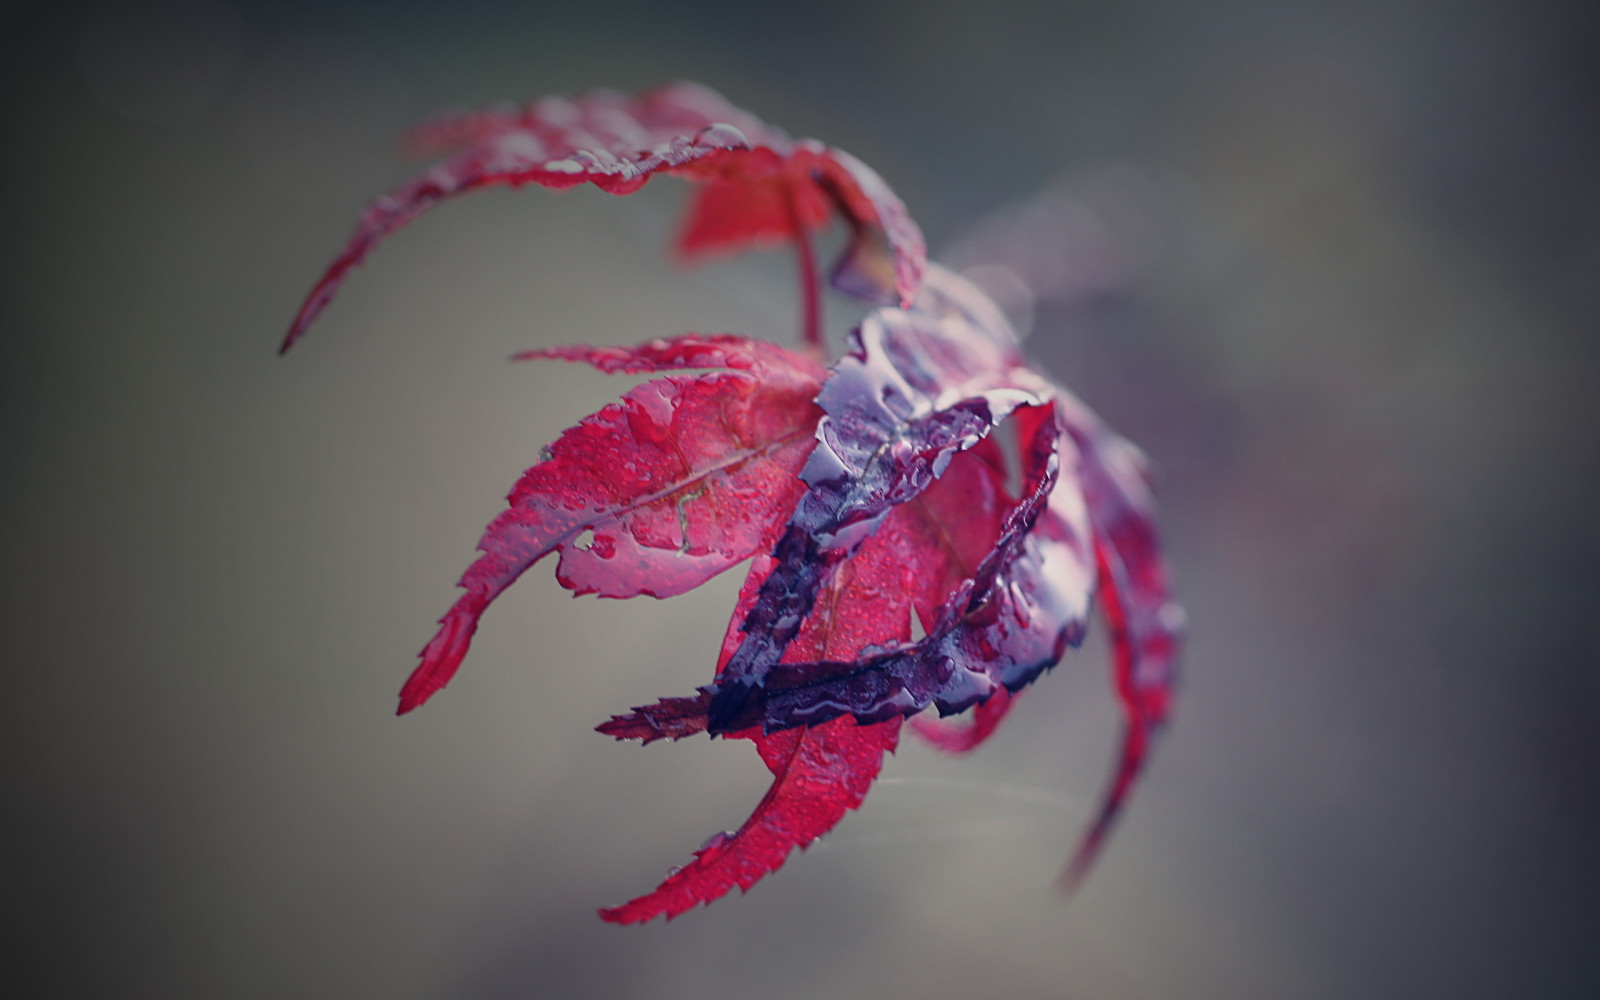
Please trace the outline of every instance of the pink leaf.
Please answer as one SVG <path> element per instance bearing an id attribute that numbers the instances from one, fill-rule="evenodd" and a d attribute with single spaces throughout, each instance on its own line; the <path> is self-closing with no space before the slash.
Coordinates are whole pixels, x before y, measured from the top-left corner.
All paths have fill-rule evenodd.
<path id="1" fill-rule="evenodd" d="M 812 361 L 772 345 L 727 336 L 656 341 L 638 348 L 558 348 L 526 355 L 584 360 L 606 371 L 654 371 L 715 366 L 725 370 L 693 376 L 672 376 L 647 382 L 566 432 L 549 450 L 549 458 L 526 472 L 508 497 L 509 508 L 490 524 L 478 546 L 483 554 L 464 574 L 459 585 L 466 591 L 446 615 L 401 694 L 400 713 L 417 708 L 452 678 L 488 605 L 534 562 L 559 549 L 558 579 L 573 592 L 616 597 L 681 594 L 752 555 L 763 546 L 769 524 L 758 512 L 790 506 L 802 487 L 795 476 L 813 444 L 812 430 L 818 414 L 811 402 L 821 373 Z"/>
<path id="2" fill-rule="evenodd" d="M 1095 815 L 1062 876 L 1063 885 L 1074 886 L 1087 874 L 1142 772 L 1152 740 L 1169 716 L 1176 675 L 1178 650 L 1185 626 L 1184 612 L 1172 597 L 1168 570 L 1160 553 L 1154 518 L 1154 503 L 1147 486 L 1142 458 L 1133 446 L 1111 432 L 1083 405 L 1063 393 L 1069 430 L 1084 456 L 1084 496 L 1093 528 L 1103 613 L 1111 632 L 1115 686 L 1124 712 L 1124 732 L 1117 762 Z"/>
<path id="3" fill-rule="evenodd" d="M 436 122 L 418 131 L 412 145 L 425 152 L 455 151 L 449 159 L 369 205 L 349 241 L 301 306 L 280 349 L 287 352 L 331 301 L 347 276 L 382 241 L 440 201 L 488 186 L 533 184 L 558 190 L 587 182 L 611 194 L 628 194 L 641 188 L 654 174 L 665 171 L 712 183 L 720 195 L 744 204 L 766 205 L 792 197 L 805 205 L 800 217 L 806 228 L 823 224 L 829 207 L 839 210 L 858 234 L 846 254 L 847 290 L 876 298 L 888 290 L 907 303 L 915 294 L 925 255 L 922 237 L 901 203 L 876 175 L 843 153 L 811 140 L 796 142 L 702 86 L 681 83 L 638 97 L 600 90 L 576 99 L 546 98 L 521 109 L 499 108 Z M 723 206 L 700 207 L 689 223 L 686 249 L 800 236 L 788 220 L 777 227 L 767 215 L 753 216 L 739 225 Z M 890 275 L 866 265 L 867 245 L 881 246 L 892 265 Z"/>
<path id="4" fill-rule="evenodd" d="M 838 719 L 827 725 L 772 734 L 757 739 L 762 756 L 777 777 L 751 817 L 733 834 L 715 834 L 687 865 L 673 873 L 654 891 L 622 905 L 600 910 L 601 917 L 615 923 L 640 923 L 662 914 L 670 918 L 700 904 L 712 902 L 736 886 L 746 890 L 781 865 L 795 847 L 804 847 L 835 826 L 844 813 L 859 806 L 881 766 L 883 752 L 896 748 L 900 720 L 859 727 L 850 719 Z"/>

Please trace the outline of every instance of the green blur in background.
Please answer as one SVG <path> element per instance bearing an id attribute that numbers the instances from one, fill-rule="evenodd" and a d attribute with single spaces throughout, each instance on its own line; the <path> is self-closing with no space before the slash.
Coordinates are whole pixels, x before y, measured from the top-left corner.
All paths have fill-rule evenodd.
<path id="1" fill-rule="evenodd" d="M 0 3 L 0 446 L 0 624 L 10 649 L 0 720 L 8 995 L 28 997 L 1277 998 L 1600 996 L 1600 653 L 1596 333 L 1600 328 L 1600 32 L 1592 5 L 1487 3 L 809 3 L 766 12 L 747 4 L 35 3 Z M 293 355 L 273 354 L 291 315 L 370 197 L 408 176 L 396 142 L 405 126 L 453 107 L 610 86 L 632 91 L 697 78 L 774 123 L 854 152 L 893 184 L 940 253 L 972 247 L 987 215 L 1050 189 L 1078 248 L 1062 293 L 1032 316 L 1029 352 L 1153 458 L 1171 559 L 1193 628 L 1176 720 L 1097 871 L 1070 901 L 1051 887 L 1109 765 L 1118 723 L 1099 635 L 1030 691 L 1000 735 L 970 759 L 946 760 L 908 740 L 861 812 L 746 896 L 639 929 L 602 925 L 593 909 L 646 891 L 711 833 L 740 823 L 768 777 L 746 744 L 618 745 L 590 730 L 609 714 L 708 680 L 739 574 L 671 602 L 572 600 L 539 566 L 494 607 L 457 682 L 416 715 L 394 719 L 394 696 L 504 494 L 545 443 L 633 383 L 572 369 L 504 363 L 519 348 L 727 331 L 789 342 L 797 315 L 790 258 L 781 252 L 687 270 L 665 257 L 684 187 L 662 179 L 635 196 L 492 190 L 440 208 L 381 248 Z"/>

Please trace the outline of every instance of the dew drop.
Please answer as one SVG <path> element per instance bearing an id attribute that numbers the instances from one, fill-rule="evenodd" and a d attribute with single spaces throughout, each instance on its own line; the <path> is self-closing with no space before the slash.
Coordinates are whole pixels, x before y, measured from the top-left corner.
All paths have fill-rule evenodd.
<path id="1" fill-rule="evenodd" d="M 696 853 L 703 855 L 709 852 L 719 852 L 727 847 L 731 843 L 733 836 L 732 831 L 718 831 L 706 838 Z"/>
<path id="2" fill-rule="evenodd" d="M 714 123 L 701 130 L 697 138 L 698 144 L 724 148 L 747 148 L 751 145 L 749 140 L 739 128 L 727 123 Z"/>

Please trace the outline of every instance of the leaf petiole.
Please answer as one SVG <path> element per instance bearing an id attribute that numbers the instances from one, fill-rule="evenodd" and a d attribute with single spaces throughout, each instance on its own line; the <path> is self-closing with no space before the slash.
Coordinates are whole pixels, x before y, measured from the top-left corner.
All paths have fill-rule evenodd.
<path id="1" fill-rule="evenodd" d="M 820 292 L 820 280 L 810 234 L 799 208 L 798 195 L 794 186 L 789 186 L 786 199 L 797 255 L 802 313 L 801 342 L 820 358 L 828 357 L 822 328 L 822 302 Z"/>

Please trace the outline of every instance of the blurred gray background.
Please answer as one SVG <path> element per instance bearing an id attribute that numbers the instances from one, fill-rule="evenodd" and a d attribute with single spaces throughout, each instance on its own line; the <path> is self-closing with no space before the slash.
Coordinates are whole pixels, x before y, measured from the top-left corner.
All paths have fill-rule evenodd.
<path id="1" fill-rule="evenodd" d="M 1600 38 L 1592 3 L 806 3 L 764 13 L 736 3 L 13 3 L 0 3 L 0 445 L 0 614 L 9 652 L 0 721 L 7 995 L 47 997 L 1585 997 L 1600 995 L 1596 476 Z M 456 684 L 419 713 L 396 721 L 393 698 L 505 491 L 550 438 L 629 384 L 580 371 L 504 364 L 521 347 L 727 330 L 787 341 L 796 326 L 790 257 L 780 252 L 688 271 L 662 256 L 684 188 L 664 179 L 637 195 L 492 191 L 443 207 L 384 246 L 292 356 L 273 356 L 286 321 L 369 197 L 407 175 L 395 141 L 404 126 L 453 106 L 698 78 L 771 121 L 853 151 L 891 181 L 939 248 L 971 249 L 987 215 L 1050 189 L 1062 239 L 1059 295 L 1035 315 L 1029 350 L 1154 458 L 1170 551 L 1194 628 L 1178 715 L 1101 866 L 1075 899 L 1050 887 L 1108 767 L 1117 722 L 1098 636 L 1029 693 L 1002 734 L 971 759 L 948 760 L 908 741 L 860 813 L 749 895 L 641 929 L 604 926 L 592 911 L 648 889 L 713 831 L 737 825 L 765 788 L 767 774 L 745 744 L 617 745 L 589 729 L 614 711 L 706 680 L 736 580 L 670 602 L 570 600 L 541 566 L 499 603 Z"/>

